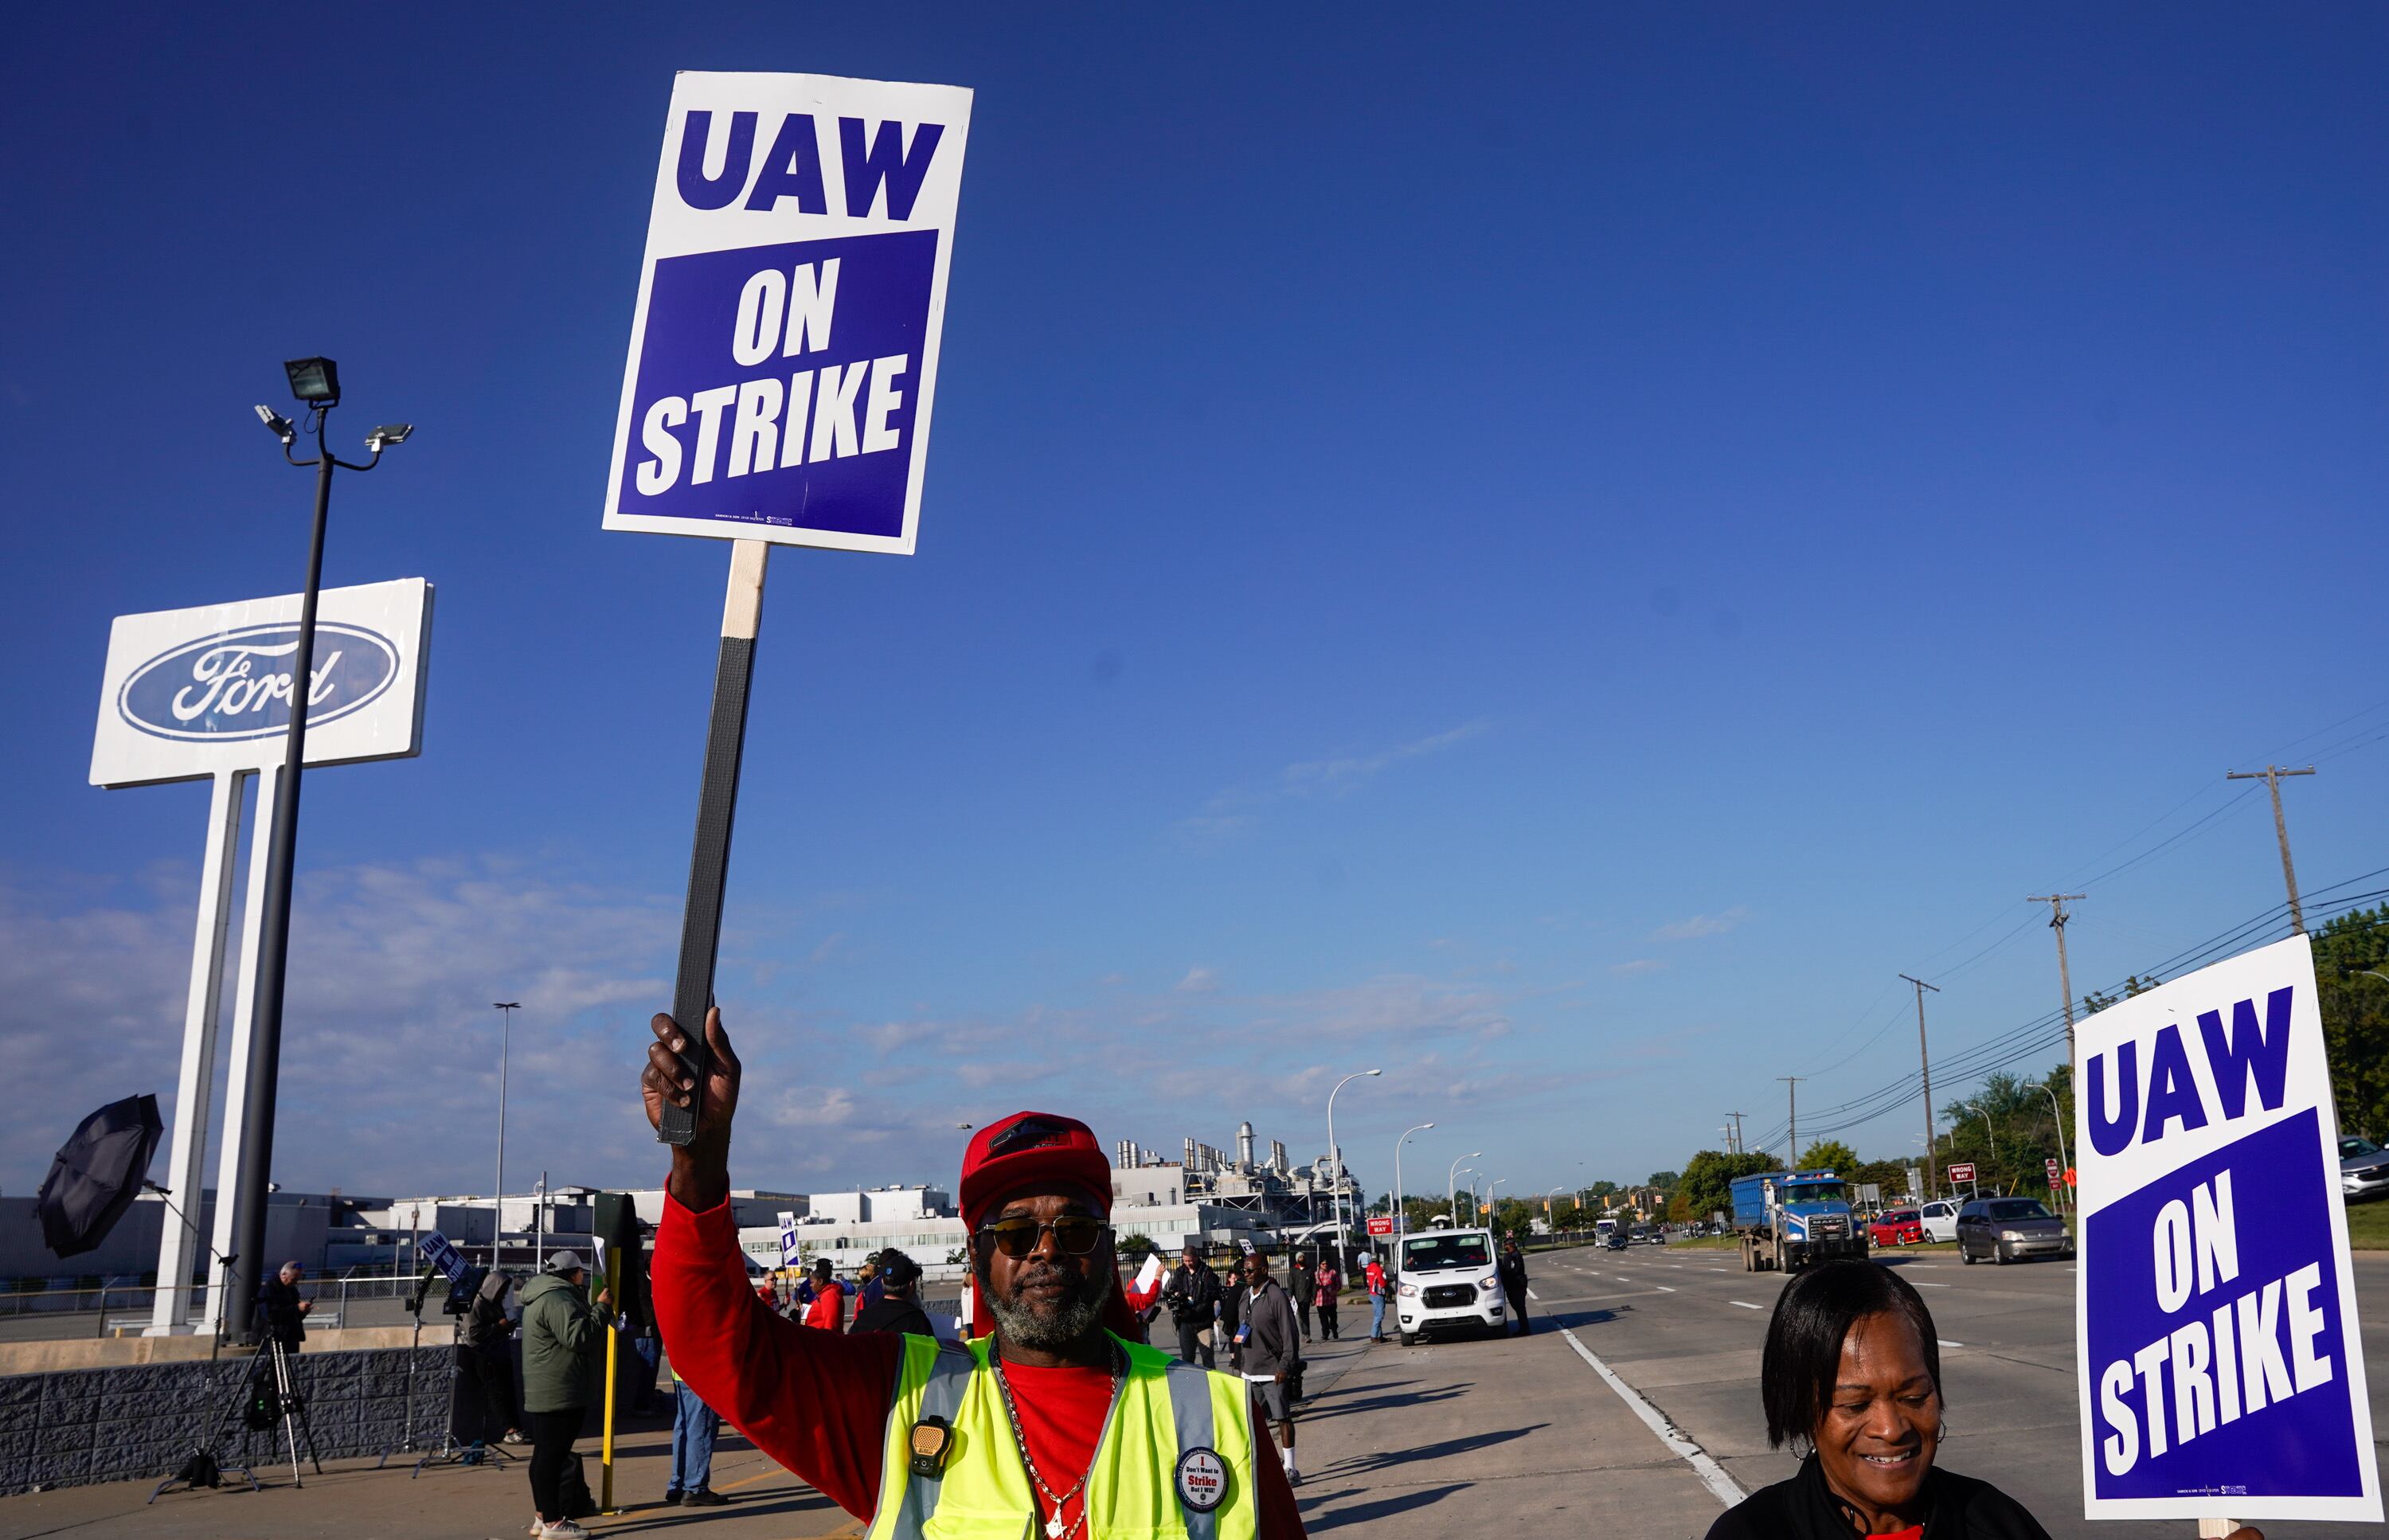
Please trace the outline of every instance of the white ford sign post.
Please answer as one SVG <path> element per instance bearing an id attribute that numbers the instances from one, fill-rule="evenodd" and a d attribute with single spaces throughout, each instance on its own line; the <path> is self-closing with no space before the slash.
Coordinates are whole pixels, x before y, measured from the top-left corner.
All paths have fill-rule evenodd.
<path id="1" fill-rule="evenodd" d="M 232 1202 L 248 1091 L 247 1072 L 272 806 L 297 685 L 290 676 L 302 596 L 291 594 L 224 605 L 118 617 L 112 624 L 91 761 L 90 783 L 111 789 L 206 778 L 211 782 L 211 808 L 169 1157 L 168 1187 L 175 1206 L 196 1226 L 219 1033 L 222 972 L 231 915 L 231 887 L 248 780 L 262 777 L 245 905 L 212 1251 L 219 1257 L 231 1250 Z M 322 591 L 308 700 L 307 768 L 415 756 L 419 753 L 433 587 L 415 579 Z M 183 1221 L 162 1224 L 151 1335 L 185 1328 L 194 1238 Z M 224 1287 L 221 1266 L 211 1269 L 211 1289 Z"/>
<path id="2" fill-rule="evenodd" d="M 605 528 L 733 539 L 734 542 L 672 1007 L 690 1038 L 689 1068 L 702 1098 L 709 1059 L 702 1023 L 709 1003 L 766 558 L 773 542 L 901 554 L 913 552 L 971 96 L 968 89 L 798 74 L 683 72 L 676 75 L 654 192 L 603 518 Z M 665 1106 L 660 1137 L 678 1145 L 694 1136 L 696 1109 Z"/>
<path id="3" fill-rule="evenodd" d="M 2212 1535 L 2250 1519 L 2382 1521 L 2383 1508 L 2338 1165 L 2336 1121 L 2307 939 L 2303 935 L 2194 973 L 2089 1016 L 2077 1030 L 2084 1081 L 2077 1101 L 2077 1347 L 2086 1517 L 2099 1519 L 2194 1519 Z"/>

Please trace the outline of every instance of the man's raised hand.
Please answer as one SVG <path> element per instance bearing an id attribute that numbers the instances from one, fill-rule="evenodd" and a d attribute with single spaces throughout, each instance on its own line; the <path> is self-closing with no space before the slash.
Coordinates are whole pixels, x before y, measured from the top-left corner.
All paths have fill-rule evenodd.
<path id="1" fill-rule="evenodd" d="M 674 1148 L 671 1190 L 685 1205 L 701 1211 L 718 1204 L 728 1192 L 726 1156 L 741 1077 L 741 1065 L 723 1029 L 718 1007 L 709 1009 L 706 1020 L 707 1042 L 710 1051 L 710 1071 L 697 1112 L 696 1138 L 687 1146 Z M 658 1012 L 650 1022 L 654 1037 L 641 1079 L 643 1101 L 650 1125 L 659 1128 L 665 1103 L 687 1107 L 695 1091 L 682 1057 L 691 1045 L 672 1017 Z"/>

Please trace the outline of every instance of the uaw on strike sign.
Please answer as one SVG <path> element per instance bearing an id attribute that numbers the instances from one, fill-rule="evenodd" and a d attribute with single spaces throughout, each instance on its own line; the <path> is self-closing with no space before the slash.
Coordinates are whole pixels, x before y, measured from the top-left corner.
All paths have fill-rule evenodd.
<path id="1" fill-rule="evenodd" d="M 2090 1519 L 2198 1518 L 2382 1520 L 2383 1510 L 2338 1171 L 2337 1129 L 2307 940 L 2302 935 L 2210 967 L 2091 1015 L 2079 1028 L 2078 1194 L 2083 1227 L 2076 1292 L 2086 1514 Z"/>
<path id="2" fill-rule="evenodd" d="M 972 93 L 963 88 L 794 74 L 680 72 L 675 81 L 652 209 L 606 504 L 605 528 L 746 539 L 897 554 L 913 552 Z"/>

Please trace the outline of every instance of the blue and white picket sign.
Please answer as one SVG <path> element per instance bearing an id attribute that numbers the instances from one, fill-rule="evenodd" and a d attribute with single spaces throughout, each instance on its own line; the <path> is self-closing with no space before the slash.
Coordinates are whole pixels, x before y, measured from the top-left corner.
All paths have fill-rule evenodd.
<path id="1" fill-rule="evenodd" d="M 2382 1521 L 2383 1508 L 2338 1168 L 2338 1136 L 2308 942 L 2303 935 L 2212 966 L 2090 1015 L 2077 1029 L 2077 1192 L 2082 1225 L 2076 1308 L 2086 1518 Z"/>
<path id="2" fill-rule="evenodd" d="M 783 1268 L 796 1267 L 801 1265 L 801 1248 L 797 1218 L 792 1211 L 783 1211 L 778 1214 L 780 1259 L 779 1266 Z"/>
<path id="3" fill-rule="evenodd" d="M 417 1250 L 428 1265 L 434 1266 L 452 1282 L 462 1280 L 471 1266 L 441 1232 L 434 1230 L 418 1238 L 416 1243 Z"/>
<path id="4" fill-rule="evenodd" d="M 910 554 L 913 549 L 972 93 L 964 88 L 795 74 L 692 72 L 676 75 L 657 181 L 607 494 L 604 527 Z"/>

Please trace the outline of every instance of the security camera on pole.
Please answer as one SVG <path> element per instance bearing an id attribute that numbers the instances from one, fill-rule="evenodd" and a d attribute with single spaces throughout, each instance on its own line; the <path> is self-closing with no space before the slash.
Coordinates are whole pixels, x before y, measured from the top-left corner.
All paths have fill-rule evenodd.
<path id="1" fill-rule="evenodd" d="M 910 555 L 914 542 L 972 93 L 965 89 L 812 75 L 685 71 L 676 75 L 656 182 L 604 512 L 605 528 L 701 536 L 734 541 L 673 999 L 674 1017 L 688 1030 L 687 1073 L 701 1096 L 710 1067 L 704 1021 L 710 1001 L 767 554 L 773 543 Z M 658 1137 L 679 1145 L 694 1139 L 698 1107 L 666 1106 Z"/>

